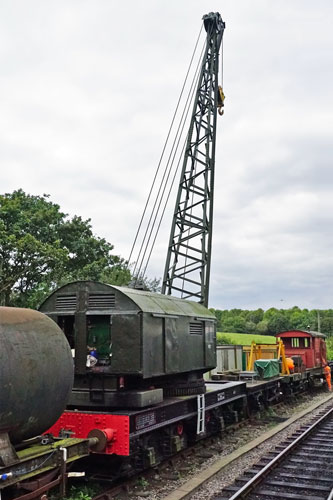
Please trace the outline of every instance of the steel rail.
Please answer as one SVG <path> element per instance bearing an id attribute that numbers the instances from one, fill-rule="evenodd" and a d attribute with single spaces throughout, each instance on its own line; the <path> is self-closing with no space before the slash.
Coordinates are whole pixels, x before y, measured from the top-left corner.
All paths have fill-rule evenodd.
<path id="1" fill-rule="evenodd" d="M 333 487 L 328 497 L 327 496 L 327 500 L 333 500 Z"/>
<path id="2" fill-rule="evenodd" d="M 327 412 L 318 420 L 307 429 L 296 439 L 274 458 L 259 472 L 244 485 L 234 494 L 228 500 L 238 500 L 244 498 L 253 491 L 253 489 L 265 479 L 269 472 L 271 472 L 290 452 L 296 448 L 298 444 L 302 441 L 314 430 L 333 413 L 333 408 Z M 327 499 L 328 500 L 333 500 L 333 489 Z"/>

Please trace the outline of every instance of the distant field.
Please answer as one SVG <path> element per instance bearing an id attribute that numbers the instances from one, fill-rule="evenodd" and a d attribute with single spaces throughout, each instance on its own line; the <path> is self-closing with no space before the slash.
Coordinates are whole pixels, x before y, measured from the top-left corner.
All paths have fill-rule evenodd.
<path id="1" fill-rule="evenodd" d="M 223 343 L 223 337 L 233 344 L 244 345 L 250 345 L 252 341 L 263 344 L 276 344 L 276 339 L 274 336 L 251 334 L 231 333 L 217 332 L 217 343 Z"/>

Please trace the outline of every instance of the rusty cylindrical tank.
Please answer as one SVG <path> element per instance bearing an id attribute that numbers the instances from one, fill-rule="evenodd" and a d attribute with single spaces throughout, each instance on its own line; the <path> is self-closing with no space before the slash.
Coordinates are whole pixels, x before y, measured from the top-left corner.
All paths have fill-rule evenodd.
<path id="1" fill-rule="evenodd" d="M 0 433 L 8 432 L 13 444 L 35 436 L 43 432 L 53 425 L 64 410 L 72 388 L 73 378 L 73 362 L 69 345 L 65 336 L 59 327 L 49 318 L 43 314 L 33 310 L 4 307 L 0 307 Z"/>

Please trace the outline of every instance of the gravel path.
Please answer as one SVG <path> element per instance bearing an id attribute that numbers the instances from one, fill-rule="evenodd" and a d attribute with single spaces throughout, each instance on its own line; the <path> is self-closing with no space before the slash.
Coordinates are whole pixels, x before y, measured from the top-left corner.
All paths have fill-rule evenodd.
<path id="1" fill-rule="evenodd" d="M 168 480 L 165 474 L 158 475 L 144 488 L 138 488 L 136 492 L 132 491 L 130 497 L 137 500 L 149 499 L 154 500 L 163 500 L 174 491 L 196 476 L 201 472 L 207 469 L 219 459 L 228 455 L 245 444 L 250 442 L 276 426 L 278 422 L 274 422 L 275 417 L 287 419 L 317 403 L 327 398 L 327 392 L 320 392 L 314 395 L 307 394 L 300 398 L 299 403 L 291 406 L 289 405 L 270 408 L 267 413 L 262 415 L 262 420 L 256 420 L 233 432 L 225 433 L 221 439 L 216 438 L 215 444 L 209 448 L 209 452 L 213 451 L 211 458 L 202 460 L 202 464 L 189 466 L 184 463 L 184 470 L 178 467 L 176 476 L 175 470 L 170 466 L 170 475 L 175 476 L 172 480 Z M 291 425 L 268 440 L 226 466 L 192 495 L 186 498 L 193 500 L 212 500 L 221 490 L 225 486 L 233 482 L 243 471 L 259 461 L 261 457 L 290 435 L 305 422 L 312 418 L 311 413 Z"/>
<path id="2" fill-rule="evenodd" d="M 249 468 L 256 463 L 273 448 L 295 432 L 300 426 L 308 421 L 312 418 L 313 414 L 311 413 L 292 424 L 284 430 L 233 462 L 225 468 L 189 498 L 192 500 L 212 500 L 214 496 L 220 493 L 222 488 L 227 485 L 233 483 L 236 478 L 245 470 Z M 296 408 L 297 412 L 302 410 L 328 396 L 326 392 L 313 397 L 309 402 L 302 404 Z M 289 416 L 295 413 L 295 409 L 290 412 Z M 332 400 L 326 405 L 332 406 Z"/>

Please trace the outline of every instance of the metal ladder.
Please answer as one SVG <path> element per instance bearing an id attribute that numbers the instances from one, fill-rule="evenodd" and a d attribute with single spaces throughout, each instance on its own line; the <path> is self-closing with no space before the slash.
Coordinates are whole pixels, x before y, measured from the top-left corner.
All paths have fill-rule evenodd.
<path id="1" fill-rule="evenodd" d="M 198 410 L 197 419 L 197 434 L 203 434 L 205 431 L 205 395 L 203 394 L 199 394 L 201 395 L 197 395 L 197 412 Z"/>

